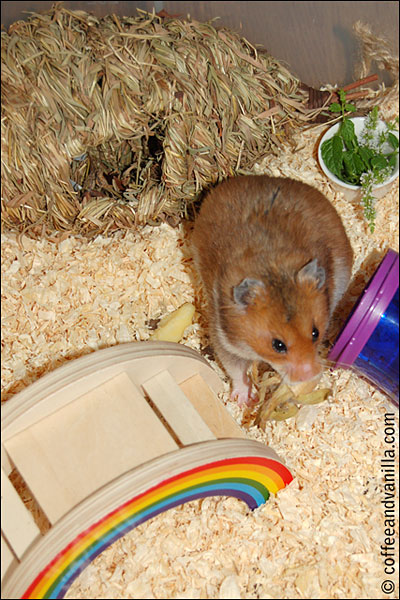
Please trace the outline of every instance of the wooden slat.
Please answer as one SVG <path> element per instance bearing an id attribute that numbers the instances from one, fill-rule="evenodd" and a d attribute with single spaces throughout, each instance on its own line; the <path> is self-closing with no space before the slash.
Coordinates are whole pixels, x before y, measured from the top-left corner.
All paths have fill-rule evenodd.
<path id="1" fill-rule="evenodd" d="M 40 532 L 31 515 L 8 478 L 2 468 L 1 473 L 1 530 L 10 547 L 17 557 L 20 559 L 32 542 L 40 536 Z M 3 557 L 2 559 L 2 571 L 3 569 Z"/>
<path id="2" fill-rule="evenodd" d="M 134 467 L 178 448 L 177 444 L 125 372 L 119 375 L 66 406 L 4 442 L 7 451 L 52 524 L 79 502 L 108 482 Z"/>
<path id="3" fill-rule="evenodd" d="M 144 389 L 175 433 L 183 445 L 209 440 L 216 439 L 213 433 L 193 406 L 168 371 L 162 371 L 143 384 Z"/>
<path id="4" fill-rule="evenodd" d="M 168 370 L 176 381 L 180 383 L 196 373 L 200 373 L 211 388 L 216 392 L 221 391 L 222 383 L 217 374 L 199 353 L 181 344 L 166 342 L 149 341 L 126 343 L 106 348 L 66 363 L 52 372 L 48 373 L 19 393 L 2 406 L 2 414 L 1 425 L 3 442 L 40 420 L 60 410 L 83 395 L 90 392 L 102 384 L 117 376 L 122 372 L 126 372 L 134 383 L 138 386 L 162 370 Z"/>
<path id="5" fill-rule="evenodd" d="M 210 429 L 216 438 L 246 438 L 245 434 L 233 418 L 228 412 L 220 400 L 215 395 L 201 376 L 196 374 L 180 384 L 180 388 L 190 401 L 198 413 Z"/>

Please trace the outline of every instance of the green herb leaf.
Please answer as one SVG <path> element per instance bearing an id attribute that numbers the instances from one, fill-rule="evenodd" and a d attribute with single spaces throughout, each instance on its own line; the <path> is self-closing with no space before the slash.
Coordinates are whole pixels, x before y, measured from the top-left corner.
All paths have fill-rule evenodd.
<path id="1" fill-rule="evenodd" d="M 341 174 L 343 161 L 343 143 L 341 137 L 335 134 L 333 137 L 327 140 L 322 144 L 321 149 L 321 155 L 324 162 L 328 169 L 338 177 L 341 178 Z"/>
<path id="2" fill-rule="evenodd" d="M 354 124 L 351 120 L 347 119 L 343 119 L 339 132 L 340 136 L 342 137 L 347 149 L 351 150 L 358 146 L 358 141 L 355 132 Z"/>
<path id="3" fill-rule="evenodd" d="M 371 166 L 374 171 L 378 171 L 387 167 L 388 163 L 385 157 L 381 155 L 376 154 L 371 160 Z"/>
<path id="4" fill-rule="evenodd" d="M 358 178 L 356 185 L 359 185 L 360 181 L 360 176 L 369 168 L 364 162 L 360 156 L 359 153 L 354 153 L 353 156 L 354 163 L 356 172 L 357 172 Z"/>
<path id="5" fill-rule="evenodd" d="M 371 149 L 365 146 L 360 146 L 358 151 L 360 157 L 364 163 L 365 167 L 364 171 L 365 170 L 369 170 L 371 167 L 371 160 L 375 154 Z"/>
<path id="6" fill-rule="evenodd" d="M 391 145 L 393 149 L 397 149 L 399 145 L 399 142 L 397 137 L 393 134 L 389 132 L 388 135 L 388 141 L 390 145 Z"/>
<path id="7" fill-rule="evenodd" d="M 338 103 L 332 103 L 331 105 L 330 103 L 329 110 L 332 112 L 341 112 L 341 105 Z"/>
<path id="8" fill-rule="evenodd" d="M 356 155 L 352 151 L 348 151 L 343 153 L 343 163 L 345 168 L 345 172 L 347 176 L 345 180 L 354 185 L 356 185 L 359 179 L 359 175 L 357 167 L 354 159 Z"/>
<path id="9" fill-rule="evenodd" d="M 344 109 L 347 111 L 352 112 L 356 111 L 356 109 L 355 105 L 347 103 L 344 104 Z"/>

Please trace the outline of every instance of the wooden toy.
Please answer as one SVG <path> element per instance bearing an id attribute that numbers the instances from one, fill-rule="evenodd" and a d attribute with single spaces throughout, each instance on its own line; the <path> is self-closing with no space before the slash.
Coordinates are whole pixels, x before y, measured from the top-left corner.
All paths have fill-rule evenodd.
<path id="1" fill-rule="evenodd" d="M 63 598 L 71 583 L 94 558 L 115 541 L 141 523 L 170 508 L 198 498 L 229 495 L 244 500 L 251 509 L 256 508 L 292 480 L 291 474 L 274 451 L 258 442 L 246 439 L 242 431 L 215 395 L 223 387 L 218 375 L 196 351 L 177 343 L 151 341 L 123 344 L 102 350 L 69 362 L 31 385 L 5 404 L 2 415 L 2 598 Z M 8 477 L 15 466 L 51 524 L 49 531 L 43 536 Z"/>

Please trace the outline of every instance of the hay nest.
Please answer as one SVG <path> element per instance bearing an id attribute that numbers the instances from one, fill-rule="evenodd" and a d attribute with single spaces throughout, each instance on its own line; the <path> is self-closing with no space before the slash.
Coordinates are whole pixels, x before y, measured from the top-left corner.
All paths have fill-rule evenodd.
<path id="1" fill-rule="evenodd" d="M 70 11 L 57 4 L 48 12 L 13 24 L 2 36 L 2 167 L 3 173 L 2 224 L 4 228 L 38 235 L 56 230 L 91 235 L 165 221 L 176 223 L 185 215 L 204 189 L 228 176 L 248 171 L 267 154 L 276 152 L 300 124 L 309 121 L 318 110 L 307 108 L 307 97 L 299 82 L 288 70 L 265 51 L 256 49 L 237 34 L 226 29 L 217 29 L 211 24 L 159 16 L 140 11 L 137 17 L 119 18 L 114 15 L 98 18 L 81 11 Z"/>

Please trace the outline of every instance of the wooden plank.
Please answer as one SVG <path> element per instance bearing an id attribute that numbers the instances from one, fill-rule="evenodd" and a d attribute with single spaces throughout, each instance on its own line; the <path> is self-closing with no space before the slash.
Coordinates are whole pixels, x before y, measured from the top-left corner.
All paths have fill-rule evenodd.
<path id="1" fill-rule="evenodd" d="M 215 436 L 191 403 L 168 371 L 162 371 L 143 384 L 144 389 L 181 442 L 185 445 L 203 441 L 215 439 Z"/>
<path id="2" fill-rule="evenodd" d="M 119 375 L 66 406 L 4 442 L 7 451 L 50 521 L 54 523 L 78 503 L 107 483 L 130 469 L 177 448 L 177 444 L 125 372 Z"/>
<path id="3" fill-rule="evenodd" d="M 24 504 L 20 497 L 2 468 L 1 473 L 1 530 L 10 547 L 17 557 L 20 559 L 33 541 L 40 537 L 40 533 L 39 529 L 35 523 L 31 514 Z"/>
<path id="4" fill-rule="evenodd" d="M 157 373 L 167 369 L 178 383 L 199 372 L 208 384 L 216 393 L 222 389 L 222 383 L 218 375 L 198 352 L 181 344 L 166 342 L 148 341 L 127 343 L 100 350 L 66 363 L 54 371 L 47 374 L 22 391 L 2 406 L 2 438 L 3 442 L 38 421 L 49 416 L 122 372 L 126 372 L 138 387 Z"/>
<path id="5" fill-rule="evenodd" d="M 215 395 L 200 375 L 196 374 L 179 385 L 180 388 L 189 400 L 217 439 L 226 438 L 246 438 L 245 434 L 221 402 Z"/>

